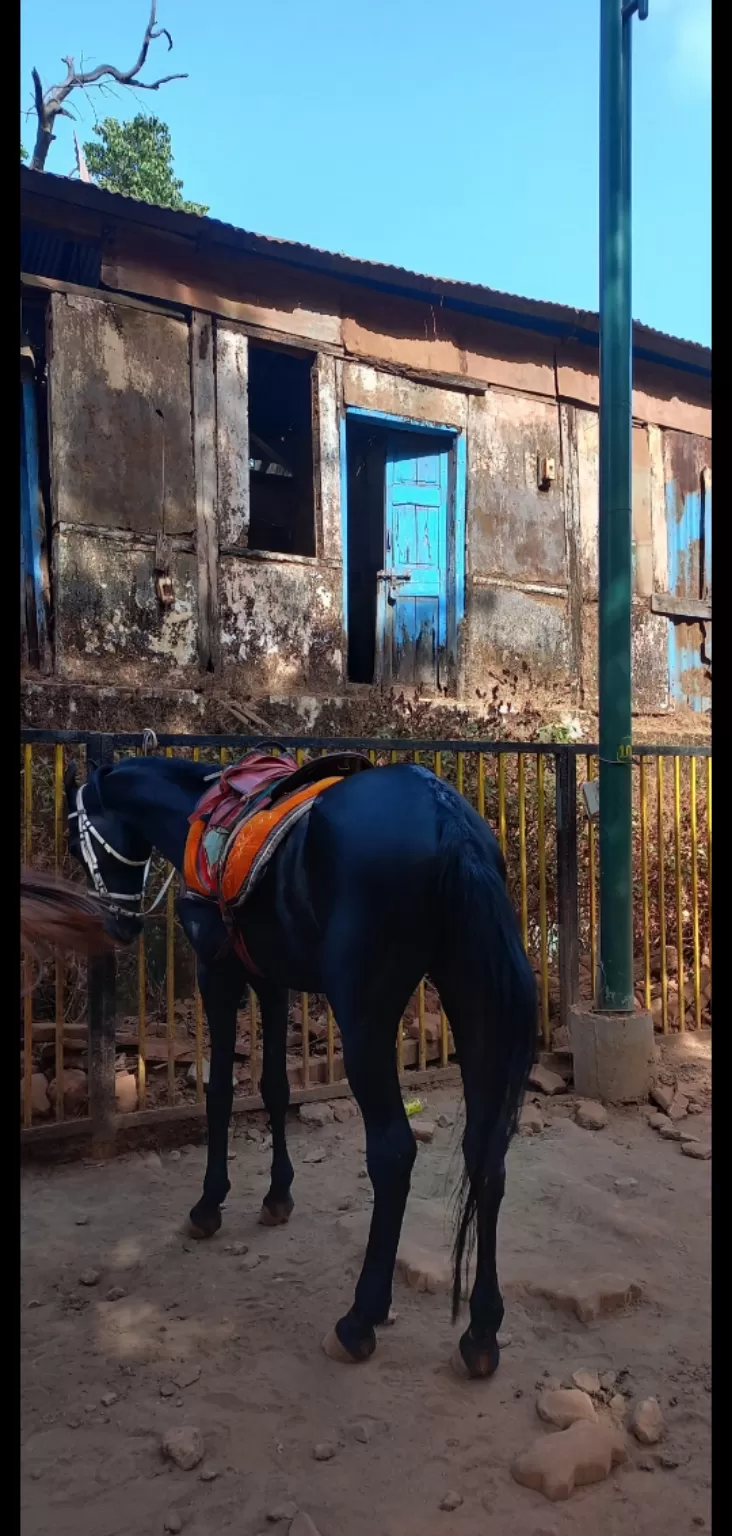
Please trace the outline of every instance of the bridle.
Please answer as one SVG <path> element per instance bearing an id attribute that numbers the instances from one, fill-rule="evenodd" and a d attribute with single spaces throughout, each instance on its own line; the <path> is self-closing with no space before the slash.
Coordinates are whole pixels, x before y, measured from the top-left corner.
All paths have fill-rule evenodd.
<path id="1" fill-rule="evenodd" d="M 122 854 L 109 843 L 94 825 L 84 805 L 82 785 L 76 792 L 76 812 L 69 812 L 69 820 L 76 819 L 79 844 L 82 859 L 93 885 L 96 896 L 105 903 L 107 910 L 116 916 L 148 918 L 160 904 L 174 879 L 176 871 L 172 868 L 155 900 L 144 913 L 142 908 L 151 866 L 152 854 L 147 859 L 137 860 L 131 859 Z M 127 867 L 143 869 L 141 889 L 136 893 L 109 891 L 103 878 L 95 849 L 95 842 L 118 863 Z"/>
<path id="2" fill-rule="evenodd" d="M 95 896 L 105 903 L 107 911 L 118 917 L 136 917 L 144 921 L 155 912 L 167 893 L 177 872 L 173 866 L 152 904 L 143 912 L 142 908 L 151 866 L 152 853 L 144 860 L 129 859 L 113 847 L 92 823 L 83 801 L 83 785 L 77 790 L 75 811 L 68 813 L 68 821 L 76 819 L 81 858 L 93 884 Z M 130 868 L 143 868 L 143 878 L 139 893 L 128 893 L 109 891 L 102 876 L 94 846 L 95 841 L 116 862 Z M 157 748 L 156 732 L 148 728 L 143 731 L 143 756 Z M 220 776 L 220 771 L 207 776 L 205 783 Z"/>

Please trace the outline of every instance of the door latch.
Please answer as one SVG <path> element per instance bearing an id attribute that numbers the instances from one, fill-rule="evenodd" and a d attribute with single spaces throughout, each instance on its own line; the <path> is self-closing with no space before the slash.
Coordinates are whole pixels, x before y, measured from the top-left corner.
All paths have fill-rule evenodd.
<path id="1" fill-rule="evenodd" d="M 398 595 L 397 590 L 398 586 L 410 582 L 412 578 L 410 573 L 398 573 L 393 570 L 378 571 L 378 579 L 384 581 L 387 587 L 387 600 L 392 607 L 396 604 Z"/>

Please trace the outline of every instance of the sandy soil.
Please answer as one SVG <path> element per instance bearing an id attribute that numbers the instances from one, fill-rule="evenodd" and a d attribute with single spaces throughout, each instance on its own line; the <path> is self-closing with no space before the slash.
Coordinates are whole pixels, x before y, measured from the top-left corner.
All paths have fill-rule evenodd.
<path id="1" fill-rule="evenodd" d="M 194 1244 L 183 1235 L 181 1221 L 200 1189 L 204 1149 L 127 1155 L 108 1166 L 79 1165 L 23 1172 L 23 1536 L 153 1536 L 170 1526 L 192 1536 L 287 1531 L 266 1516 L 285 1499 L 309 1513 L 322 1536 L 585 1536 L 677 1536 L 710 1526 L 710 1163 L 693 1161 L 650 1129 L 642 1112 L 616 1112 L 603 1132 L 583 1131 L 571 1121 L 571 1098 L 542 1103 L 550 1122 L 539 1136 L 518 1138 L 510 1153 L 508 1189 L 499 1230 L 508 1342 L 499 1372 L 490 1383 L 460 1383 L 447 1368 L 454 1340 L 446 1295 L 418 1294 L 399 1278 L 395 1286 L 396 1325 L 381 1332 L 375 1357 L 363 1367 L 335 1366 L 319 1352 L 321 1335 L 349 1305 L 359 1259 L 353 1218 L 370 1204 L 360 1119 L 318 1129 L 292 1122 L 296 1209 L 289 1227 L 271 1232 L 255 1224 L 269 1160 L 259 1132 L 239 1129 L 224 1228 L 210 1244 Z M 657 1395 L 666 1419 L 665 1461 L 638 1446 L 607 1481 L 556 1505 L 514 1483 L 510 1463 L 542 1430 L 535 1411 L 536 1385 L 582 1367 L 623 1372 L 628 1399 Z M 460 1116 L 456 1092 L 431 1091 L 425 1113 L 452 1119 L 418 1150 L 408 1230 L 429 1248 L 442 1229 L 459 1167 Z M 535 1279 L 559 1285 L 609 1272 L 642 1283 L 645 1298 L 633 1311 L 586 1326 L 526 1292 Z M 709 1135 L 709 1046 L 688 1037 L 671 1045 L 672 1067 L 708 1107 L 688 1125 L 702 1139 Z M 169 1427 L 196 1425 L 206 1442 L 202 1466 L 185 1473 L 162 1460 L 160 1440 Z M 326 1439 L 337 1447 L 332 1461 L 315 1461 L 313 1447 Z M 438 1508 L 450 1489 L 464 1500 L 452 1514 Z"/>

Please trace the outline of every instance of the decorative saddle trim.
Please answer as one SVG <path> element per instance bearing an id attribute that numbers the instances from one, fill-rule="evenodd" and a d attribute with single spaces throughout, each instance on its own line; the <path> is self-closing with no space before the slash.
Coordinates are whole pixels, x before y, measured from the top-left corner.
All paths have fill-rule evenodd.
<path id="1" fill-rule="evenodd" d="M 339 753 L 321 757 L 301 766 L 286 753 L 276 756 L 255 749 L 221 775 L 220 779 L 203 796 L 190 819 L 182 872 L 188 892 L 218 903 L 235 950 L 251 972 L 259 975 L 233 919 L 260 879 L 274 853 L 299 819 L 309 813 L 312 803 L 322 793 L 351 774 L 373 766 L 369 759 L 357 753 Z"/>

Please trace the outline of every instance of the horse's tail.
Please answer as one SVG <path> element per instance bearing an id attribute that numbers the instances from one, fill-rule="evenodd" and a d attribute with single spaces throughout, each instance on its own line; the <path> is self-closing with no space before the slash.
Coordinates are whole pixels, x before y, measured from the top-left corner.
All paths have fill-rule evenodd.
<path id="1" fill-rule="evenodd" d="M 480 1192 L 487 1175 L 501 1162 L 517 1126 L 528 1077 L 537 1052 L 537 991 L 535 977 L 523 947 L 519 926 L 507 889 L 505 863 L 494 836 L 468 805 L 452 803 L 442 820 L 443 881 L 445 962 L 463 1003 L 453 1030 L 464 1076 L 468 1075 L 470 1088 L 465 1148 L 466 1164 L 458 1200 L 453 1257 L 453 1322 L 457 1316 L 461 1299 L 463 1268 L 468 1266 L 475 1242 Z"/>
<path id="2" fill-rule="evenodd" d="M 104 929 L 102 913 L 96 900 L 74 885 L 48 874 L 22 869 L 20 883 L 21 905 L 21 940 L 24 947 L 34 951 L 36 946 L 71 949 L 88 954 L 101 953 L 113 947 L 113 942 Z"/>

